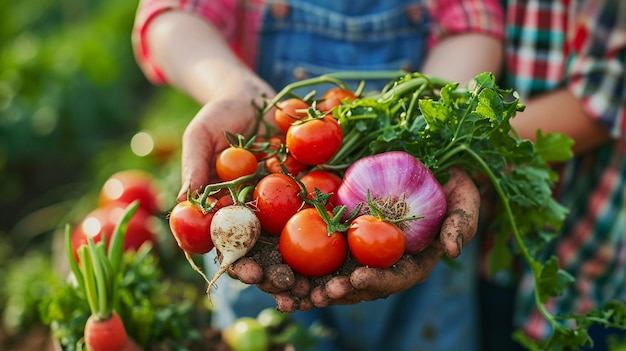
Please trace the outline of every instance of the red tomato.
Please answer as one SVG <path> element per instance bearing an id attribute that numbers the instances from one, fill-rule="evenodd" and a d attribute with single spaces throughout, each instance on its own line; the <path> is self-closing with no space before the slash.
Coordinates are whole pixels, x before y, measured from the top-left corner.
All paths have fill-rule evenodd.
<path id="1" fill-rule="evenodd" d="M 335 107 L 340 105 L 345 102 L 350 102 L 358 98 L 353 92 L 339 87 L 335 87 L 330 89 L 324 93 L 321 100 L 317 105 L 317 109 L 321 111 L 326 112 L 331 111 Z"/>
<path id="2" fill-rule="evenodd" d="M 170 228 L 180 248 L 188 254 L 203 254 L 212 250 L 214 246 L 210 234 L 210 227 L 215 211 L 204 214 L 200 208 L 185 200 L 177 204 L 172 210 L 169 216 L 169 222 Z"/>
<path id="3" fill-rule="evenodd" d="M 140 200 L 140 207 L 151 213 L 157 213 L 162 210 L 162 206 L 159 200 L 159 190 L 153 177 L 147 172 L 140 170 L 124 170 L 111 175 L 105 182 L 99 194 L 99 205 L 104 206 L 114 202 L 128 205 L 136 200 Z"/>
<path id="4" fill-rule="evenodd" d="M 76 252 L 80 246 L 88 244 L 88 238 L 92 237 L 95 243 L 102 241 L 102 234 L 106 233 L 106 242 L 108 247 L 115 227 L 121 219 L 127 204 L 116 202 L 99 207 L 87 214 L 74 230 L 71 238 L 73 251 Z M 154 226 L 154 217 L 143 208 L 138 207 L 136 212 L 130 220 L 124 238 L 124 250 L 138 250 L 144 242 L 150 242 L 157 245 L 157 232 Z"/>
<path id="5" fill-rule="evenodd" d="M 224 182 L 233 180 L 243 176 L 252 175 L 257 171 L 258 165 L 257 157 L 250 151 L 241 147 L 233 147 L 231 146 L 220 152 L 216 161 L 216 170 L 219 178 Z"/>
<path id="6" fill-rule="evenodd" d="M 285 135 L 290 126 L 295 122 L 308 116 L 306 111 L 302 111 L 298 112 L 300 110 L 304 110 L 308 109 L 309 105 L 304 101 L 300 99 L 296 98 L 291 98 L 284 100 L 277 103 L 274 118 L 275 116 L 275 122 L 280 131 Z"/>
<path id="7" fill-rule="evenodd" d="M 258 161 L 264 160 L 280 149 L 281 145 L 285 144 L 285 139 L 284 135 L 278 135 L 276 136 L 272 136 L 267 139 L 261 137 L 257 137 L 251 149 Z M 267 145 L 263 144 L 267 143 Z"/>
<path id="8" fill-rule="evenodd" d="M 232 195 L 229 193 L 225 195 L 219 197 L 218 202 L 218 207 L 224 207 L 229 206 L 234 204 L 234 201 Z"/>
<path id="9" fill-rule="evenodd" d="M 290 154 L 288 153 L 285 157 L 283 164 L 286 168 L 289 174 L 296 176 L 303 172 L 307 171 L 309 168 L 309 166 L 304 164 L 297 160 Z M 265 167 L 268 173 L 284 173 L 278 156 L 273 156 L 265 160 Z"/>
<path id="10" fill-rule="evenodd" d="M 388 268 L 397 262 L 403 256 L 406 246 L 406 239 L 404 234 L 395 224 L 384 221 L 371 215 L 362 215 L 353 220 L 347 232 L 347 239 L 349 248 L 353 255 L 360 264 L 371 267 L 380 268 Z"/>
<path id="11" fill-rule="evenodd" d="M 316 209 L 312 208 L 307 208 L 298 212 L 290 218 L 281 233 L 279 240 L 279 250 L 285 263 L 295 271 L 306 276 L 315 277 L 323 276 L 334 272 L 341 267 L 347 256 L 348 249 L 345 237 L 340 232 L 328 233 L 326 224 Z"/>
<path id="12" fill-rule="evenodd" d="M 300 197 L 301 188 L 297 182 L 289 176 L 279 173 L 273 173 L 262 178 L 257 184 L 253 193 L 253 198 L 257 208 L 256 214 L 260 221 L 262 229 L 273 235 L 279 235 L 287 221 L 301 208 L 303 201 Z"/>
<path id="13" fill-rule="evenodd" d="M 307 165 L 317 165 L 322 164 L 330 160 L 340 148 L 343 140 L 343 133 L 341 127 L 336 119 L 330 115 L 327 115 L 321 119 L 316 119 L 310 120 L 304 123 L 294 125 L 289 128 L 286 137 L 286 146 L 290 153 L 300 162 Z"/>
<path id="14" fill-rule="evenodd" d="M 331 195 L 327 204 L 326 203 L 326 208 L 330 210 L 336 205 L 336 194 L 340 185 L 341 185 L 342 179 L 333 173 L 321 170 L 315 170 L 304 175 L 300 180 L 304 185 L 308 192 L 308 198 L 312 199 L 315 194 L 315 188 L 319 189 L 322 193 Z"/>

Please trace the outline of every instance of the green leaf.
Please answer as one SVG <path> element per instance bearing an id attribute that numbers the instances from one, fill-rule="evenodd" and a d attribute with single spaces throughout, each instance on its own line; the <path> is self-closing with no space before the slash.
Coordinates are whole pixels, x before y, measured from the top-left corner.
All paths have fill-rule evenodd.
<path id="1" fill-rule="evenodd" d="M 547 162 L 562 162 L 571 159 L 573 156 L 572 148 L 574 141 L 565 135 L 556 133 L 549 133 L 544 135 L 541 130 L 537 130 L 535 145 L 535 151 L 537 155 Z"/>
<path id="2" fill-rule="evenodd" d="M 489 88 L 493 88 L 496 86 L 495 77 L 492 73 L 488 72 L 483 72 L 478 75 L 474 78 L 475 84 L 476 86 L 481 87 Z"/>
<path id="3" fill-rule="evenodd" d="M 575 279 L 572 275 L 561 269 L 559 269 L 559 259 L 555 256 L 551 256 L 549 260 L 545 262 L 538 279 L 536 287 L 538 291 L 540 301 L 545 304 L 552 297 L 560 296 Z"/>
<path id="4" fill-rule="evenodd" d="M 504 109 L 502 100 L 498 94 L 494 90 L 490 89 L 483 89 L 478 96 L 478 105 L 475 111 L 482 117 L 487 119 L 493 123 L 499 123 L 503 119 L 504 115 Z"/>

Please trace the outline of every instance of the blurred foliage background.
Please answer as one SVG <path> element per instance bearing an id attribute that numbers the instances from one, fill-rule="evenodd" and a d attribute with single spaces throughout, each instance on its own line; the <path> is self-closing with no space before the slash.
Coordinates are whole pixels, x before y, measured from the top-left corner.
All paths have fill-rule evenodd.
<path id="1" fill-rule="evenodd" d="M 145 169 L 153 174 L 162 187 L 166 205 L 172 206 L 179 186 L 179 140 L 185 126 L 198 108 L 194 102 L 171 88 L 155 86 L 147 81 L 134 60 L 130 38 L 137 2 L 122 0 L 101 1 L 91 0 L 31 0 L 0 2 L 0 269 L 0 310 L 5 328 L 15 333 L 37 320 L 35 302 L 48 292 L 52 285 L 51 268 L 54 238 L 66 223 L 75 224 L 80 217 L 96 207 L 98 191 L 108 176 L 119 169 Z M 159 219 L 166 222 L 166 212 Z"/>
<path id="2" fill-rule="evenodd" d="M 65 206 L 74 207 L 75 202 L 94 188 L 115 169 L 142 168 L 161 175 L 171 164 L 176 162 L 178 143 L 182 129 L 198 106 L 169 88 L 153 86 L 146 80 L 134 61 L 130 41 L 132 23 L 137 3 L 121 0 L 106 1 L 82 0 L 34 0 L 25 2 L 1 2 L 0 7 L 0 154 L 0 227 L 3 236 L 8 235 L 19 241 L 57 226 L 67 208 L 60 212 L 49 212 L 35 221 L 30 216 L 44 208 L 69 201 Z M 140 151 L 130 149 L 132 139 L 149 144 Z M 177 181 L 165 179 L 167 184 L 178 185 Z"/>

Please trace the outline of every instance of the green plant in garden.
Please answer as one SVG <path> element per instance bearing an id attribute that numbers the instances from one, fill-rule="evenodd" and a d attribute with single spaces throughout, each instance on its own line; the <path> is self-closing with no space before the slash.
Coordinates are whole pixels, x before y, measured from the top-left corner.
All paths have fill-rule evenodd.
<path id="1" fill-rule="evenodd" d="M 136 201 L 126 209 L 125 214 L 114 231 L 110 248 L 105 250 L 104 242 L 95 243 L 92 241 L 79 249 L 80 262 L 75 262 L 71 247 L 69 227 L 66 227 L 66 249 L 74 279 L 54 290 L 40 303 L 40 313 L 43 322 L 51 327 L 52 333 L 65 350 L 80 350 L 84 341 L 89 341 L 87 332 L 94 324 L 89 322 L 95 318 L 107 322 L 111 316 L 119 316 L 124 326 L 124 339 L 126 334 L 145 349 L 166 343 L 175 349 L 182 348 L 183 343 L 199 339 L 202 322 L 194 321 L 193 310 L 197 296 L 177 296 L 169 289 L 160 269 L 157 258 L 149 245 L 142 246 L 139 251 L 122 252 L 123 238 L 128 223 L 137 207 Z M 207 309 L 205 319 L 209 321 Z"/>
<path id="2" fill-rule="evenodd" d="M 130 33 L 137 3 L 117 0 L 104 2 L 94 1 L 72 1 L 35 0 L 23 2 L 7 1 L 0 4 L 0 139 L 0 230 L 11 228 L 16 221 L 39 207 L 54 203 L 69 190 L 55 191 L 59 187 L 79 181 L 89 169 L 84 167 L 93 157 L 117 141 L 125 144 L 136 131 L 140 122 L 141 109 L 149 99 L 154 89 L 145 79 L 135 63 L 130 44 Z M 18 200 L 25 205 L 19 207 L 13 206 Z"/>

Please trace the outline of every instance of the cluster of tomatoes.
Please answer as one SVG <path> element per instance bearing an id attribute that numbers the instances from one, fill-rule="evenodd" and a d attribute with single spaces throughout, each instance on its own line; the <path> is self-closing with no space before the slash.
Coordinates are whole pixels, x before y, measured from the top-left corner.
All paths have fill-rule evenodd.
<path id="1" fill-rule="evenodd" d="M 252 195 L 245 200 L 253 207 L 260 222 L 263 234 L 279 236 L 279 250 L 284 262 L 296 272 L 306 276 L 317 277 L 335 272 L 342 266 L 350 251 L 361 265 L 386 268 L 397 262 L 405 251 L 405 236 L 397 226 L 370 215 L 356 217 L 347 230 L 335 230 L 329 222 L 338 222 L 340 218 L 334 219 L 335 196 L 343 180 L 339 175 L 320 167 L 330 160 L 342 146 L 343 138 L 342 128 L 332 112 L 335 107 L 358 97 L 350 91 L 342 88 L 332 88 L 313 104 L 297 98 L 289 98 L 276 103 L 275 122 L 280 132 L 267 138 L 257 137 L 254 143 L 243 146 L 233 144 L 218 155 L 216 163 L 217 174 L 224 183 L 256 175 L 262 176 L 254 178 Z M 212 204 L 211 210 L 205 211 L 188 201 L 181 202 L 170 212 L 170 226 L 180 247 L 188 254 L 202 254 L 210 251 L 214 246 L 207 238 L 213 213 L 220 207 L 232 203 L 232 193 L 221 197 L 209 197 L 207 202 Z"/>
<path id="2" fill-rule="evenodd" d="M 100 190 L 98 201 L 98 206 L 82 218 L 71 234 L 72 248 L 77 259 L 77 251 L 80 246 L 87 245 L 89 236 L 97 243 L 102 240 L 103 234 L 106 239 L 108 248 L 115 226 L 119 223 L 127 206 L 138 199 L 139 206 L 130 221 L 124 239 L 124 250 L 136 250 L 147 241 L 154 246 L 158 244 L 158 231 L 155 225 L 155 218 L 162 210 L 160 202 L 160 190 L 152 175 L 142 170 L 129 169 L 120 171 L 113 174 L 107 179 Z"/>

